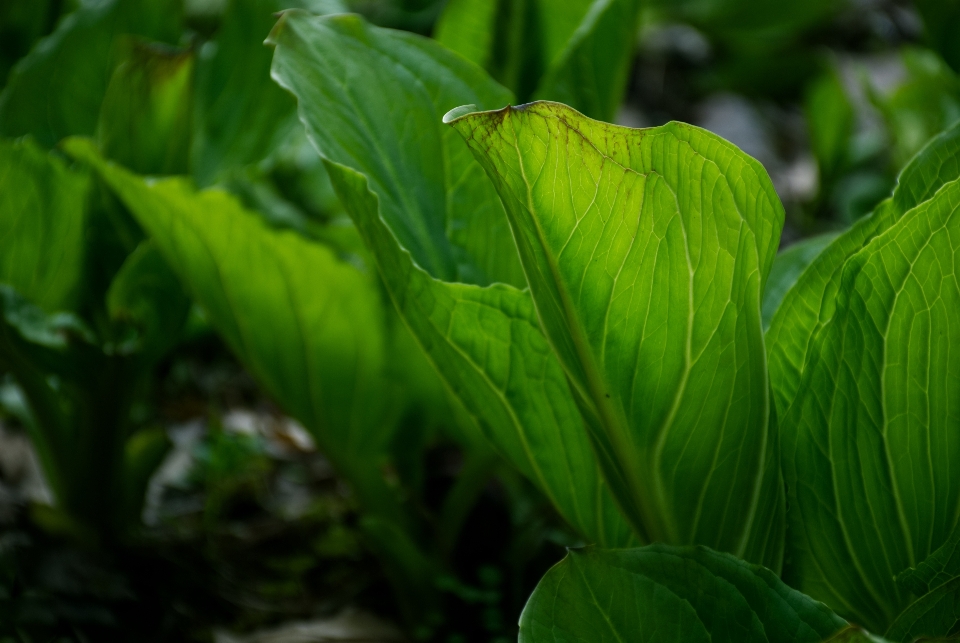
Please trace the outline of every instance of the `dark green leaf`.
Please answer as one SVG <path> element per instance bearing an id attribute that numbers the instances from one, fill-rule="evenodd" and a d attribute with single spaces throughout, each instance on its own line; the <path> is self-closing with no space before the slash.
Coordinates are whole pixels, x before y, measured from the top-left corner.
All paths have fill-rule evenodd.
<path id="1" fill-rule="evenodd" d="M 231 0 L 215 39 L 202 49 L 197 71 L 197 90 L 195 142 L 192 152 L 192 171 L 197 183 L 202 186 L 210 185 L 230 169 L 259 161 L 270 151 L 295 124 L 294 100 L 270 79 L 271 50 L 262 44 L 275 21 L 274 13 L 287 6 L 275 0 Z"/>
<path id="2" fill-rule="evenodd" d="M 815 601 L 789 588 L 767 569 L 702 547 L 672 547 L 657 545 L 637 549 L 616 551 L 572 550 L 564 560 L 549 571 L 540 582 L 523 611 L 520 622 L 520 643 L 547 643 L 601 641 L 671 641 L 720 643 L 724 642 L 817 643 L 846 625 L 844 621 Z"/>
<path id="3" fill-rule="evenodd" d="M 13 137 L 31 134 L 44 146 L 52 146 L 67 135 L 93 135 L 111 71 L 111 61 L 116 37 L 126 33 L 175 44 L 180 35 L 181 0 L 95 0 L 81 3 L 80 8 L 62 20 L 55 31 L 36 45 L 29 55 L 21 60 L 11 72 L 7 86 L 0 95 L 0 134 Z"/>
<path id="4" fill-rule="evenodd" d="M 613 120 L 622 101 L 633 59 L 634 46 L 637 38 L 640 2 L 633 0 L 455 0 L 447 4 L 434 33 L 437 40 L 488 70 L 496 79 L 514 91 L 522 102 L 533 97 L 567 103 L 587 115 L 605 120 Z"/>
<path id="5" fill-rule="evenodd" d="M 837 633 L 828 639 L 823 643 L 887 643 L 886 640 L 871 634 L 863 629 L 856 626 L 848 626 Z"/>
<path id="6" fill-rule="evenodd" d="M 778 254 L 771 267 L 763 297 L 762 314 L 764 330 L 768 329 L 775 313 L 786 294 L 797 281 L 810 263 L 831 243 L 837 238 L 838 233 L 826 233 L 797 242 Z"/>
<path id="7" fill-rule="evenodd" d="M 957 626 L 960 621 L 960 576 L 956 576 L 936 587 L 905 609 L 896 619 L 885 634 L 885 638 L 904 643 L 910 643 L 920 637 L 944 637 L 956 634 Z"/>
<path id="8" fill-rule="evenodd" d="M 960 41 L 956 37 L 956 26 L 960 20 L 960 3 L 956 0 L 916 0 L 914 4 L 923 22 L 926 40 L 952 68 L 955 72 L 960 73 Z"/>
<path id="9" fill-rule="evenodd" d="M 811 145 L 819 166 L 821 181 L 830 180 L 845 161 L 853 130 L 855 116 L 852 105 L 837 71 L 831 64 L 822 75 L 815 80 L 807 90 L 804 105 L 807 127 L 810 134 Z"/>
<path id="10" fill-rule="evenodd" d="M 561 50 L 555 57 L 551 55 L 548 37 L 548 66 L 534 94 L 535 98 L 556 101 L 568 104 L 586 115 L 605 121 L 613 121 L 621 105 L 632 66 L 634 49 L 637 38 L 640 0 L 594 0 Z M 556 10 L 552 8 L 545 10 L 549 16 Z"/>
<path id="11" fill-rule="evenodd" d="M 147 241 L 129 256 L 114 279 L 107 294 L 107 308 L 112 319 L 130 324 L 137 330 L 132 348 L 142 353 L 147 363 L 152 363 L 161 357 L 176 344 L 187 318 L 190 304 L 176 276 L 167 264 L 155 242 Z"/>
<path id="12" fill-rule="evenodd" d="M 897 575 L 896 582 L 906 590 L 918 596 L 925 594 L 960 575 L 960 530 L 956 530 L 948 540 L 914 568 L 907 569 Z"/>
<path id="13" fill-rule="evenodd" d="M 126 442 L 124 456 L 123 489 L 125 502 L 122 507 L 124 514 L 118 517 L 119 524 L 135 525 L 140 523 L 145 494 L 151 477 L 163 461 L 171 447 L 171 442 L 163 429 L 153 428 L 138 431 Z"/>

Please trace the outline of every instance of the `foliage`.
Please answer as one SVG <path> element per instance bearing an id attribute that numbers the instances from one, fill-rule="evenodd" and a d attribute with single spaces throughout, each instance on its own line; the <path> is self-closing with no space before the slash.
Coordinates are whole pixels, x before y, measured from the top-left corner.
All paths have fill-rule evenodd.
<path id="1" fill-rule="evenodd" d="M 788 7 L 750 0 L 550 0 L 376 0 L 359 16 L 363 2 L 240 0 L 218 3 L 116 0 L 38 3 L 30 12 L 19 1 L 1 9 L 0 62 L 0 137 L 0 357 L 4 410 L 30 437 L 55 505 L 33 504 L 26 531 L 45 545 L 96 557 L 112 588 L 92 621 L 56 612 L 36 636 L 100 637 L 130 593 L 116 569 L 140 558 L 163 527 L 141 520 L 176 430 L 158 400 L 198 338 L 222 342 L 258 391 L 259 413 L 289 416 L 321 454 L 334 490 L 283 524 L 327 530 L 260 562 L 276 571 L 258 594 L 287 602 L 328 561 L 376 560 L 375 571 L 341 581 L 346 603 L 381 583 L 379 609 L 401 620 L 411 640 L 503 640 L 521 604 L 519 640 L 909 641 L 960 636 L 960 488 L 956 406 L 960 226 L 960 97 L 952 32 L 956 3 L 916 2 L 928 49 L 900 46 L 903 79 L 891 89 L 857 78 L 847 56 L 824 53 L 816 32 L 850 10 L 822 0 Z M 679 121 L 637 129 L 614 124 L 636 82 L 637 43 L 659 27 L 700 38 L 711 64 L 685 73 L 697 92 L 735 90 L 803 122 L 820 187 L 804 201 L 782 202 L 785 169 L 761 163 L 717 134 Z M 241 512 L 270 505 L 281 469 L 261 433 L 231 434 L 222 409 L 207 400 L 204 435 L 184 485 L 198 494 L 206 561 L 218 536 L 257 531 L 231 523 Z M 0 617 L 19 627 L 28 621 L 6 602 L 46 556 L 10 562 L 24 542 L 0 540 Z M 42 582 L 18 606 L 58 595 Z"/>

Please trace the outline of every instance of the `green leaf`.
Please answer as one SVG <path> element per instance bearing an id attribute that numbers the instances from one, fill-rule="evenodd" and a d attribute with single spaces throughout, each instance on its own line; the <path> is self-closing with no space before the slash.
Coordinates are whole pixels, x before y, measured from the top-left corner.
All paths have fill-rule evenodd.
<path id="1" fill-rule="evenodd" d="M 888 630 L 886 636 L 892 640 L 901 641 L 912 641 L 919 636 L 945 636 L 951 633 L 960 620 L 960 530 L 955 530 L 949 539 L 926 559 L 913 568 L 905 570 L 896 576 L 896 583 L 900 587 L 920 598 L 902 612 Z"/>
<path id="2" fill-rule="evenodd" d="M 543 577 L 524 609 L 520 621 L 520 643 L 545 643 L 581 641 L 641 641 L 728 642 L 816 643 L 847 624 L 821 604 L 784 585 L 771 570 L 701 547 L 673 547 L 654 545 L 638 549 L 615 551 L 573 550 Z"/>
<path id="3" fill-rule="evenodd" d="M 496 19 L 501 3 L 497 0 L 450 0 L 437 22 L 433 35 L 435 40 L 472 62 L 486 69 L 491 62 L 495 39 Z"/>
<path id="4" fill-rule="evenodd" d="M 555 57 L 551 53 L 549 29 L 547 33 L 549 65 L 534 93 L 535 98 L 566 103 L 586 115 L 605 121 L 613 121 L 623 100 L 632 65 L 634 49 L 638 35 L 640 0 L 594 0 L 561 50 Z M 556 10 L 552 8 L 544 10 L 546 15 L 551 16 Z"/>
<path id="5" fill-rule="evenodd" d="M 956 640 L 957 626 L 960 622 L 960 575 L 955 577 L 934 588 L 904 610 L 896 619 L 885 634 L 885 638 L 905 643 L 910 643 L 920 637 L 937 637 L 955 635 L 950 637 Z"/>
<path id="6" fill-rule="evenodd" d="M 108 526 L 113 516 L 115 495 L 122 493 L 114 478 L 126 429 L 132 378 L 125 359 L 106 358 L 83 323 L 71 313 L 48 314 L 5 285 L 0 285 L 0 369 L 10 371 L 26 396 L 30 411 L 26 426 L 60 509 L 89 530 Z"/>
<path id="7" fill-rule="evenodd" d="M 447 3 L 437 22 L 434 35 L 437 41 L 487 70 L 494 79 L 512 91 L 521 102 L 528 100 L 539 81 L 546 63 L 542 49 L 542 24 L 539 0 L 453 0 Z M 572 5 L 581 4 L 582 0 L 555 3 L 562 10 Z M 572 34 L 575 23 L 569 30 Z"/>
<path id="8" fill-rule="evenodd" d="M 91 182 L 87 174 L 71 170 L 62 160 L 45 152 L 30 139 L 20 141 L 0 141 L 0 283 L 9 284 L 20 293 L 49 312 L 71 308 L 77 303 L 82 275 L 87 200 Z"/>
<path id="9" fill-rule="evenodd" d="M 892 159 L 894 166 L 898 167 L 905 163 L 933 137 L 960 119 L 960 78 L 932 51 L 908 48 L 903 51 L 903 62 L 907 72 L 905 81 L 888 96 L 872 96 L 884 117 L 892 140 Z"/>
<path id="10" fill-rule="evenodd" d="M 533 97 L 567 103 L 587 115 L 605 120 L 613 120 L 623 99 L 637 38 L 640 2 L 634 0 L 452 0 L 438 21 L 435 36 L 438 41 L 488 70 L 499 81 L 514 91 L 523 103 Z"/>
<path id="11" fill-rule="evenodd" d="M 62 20 L 55 31 L 36 45 L 29 55 L 22 59 L 12 70 L 6 87 L 0 95 L 0 134 L 12 137 L 32 134 L 41 145 L 49 147 L 68 135 L 93 135 L 111 71 L 111 60 L 115 38 L 123 34 L 135 34 L 154 40 L 175 43 L 180 35 L 180 19 L 183 3 L 178 0 L 94 0 L 81 3 L 80 8 Z"/>
<path id="12" fill-rule="evenodd" d="M 923 195 L 950 170 L 956 172 L 958 159 L 942 155 L 958 140 L 954 134 L 929 147 L 902 176 L 898 193 L 866 223 L 842 236 L 809 267 L 817 278 L 795 285 L 798 308 L 807 305 L 816 320 L 780 333 L 785 345 L 771 344 L 771 351 L 793 358 L 790 351 L 804 352 L 796 395 L 785 395 L 781 416 L 784 474 L 788 485 L 791 574 L 798 588 L 875 631 L 883 631 L 910 600 L 894 581 L 894 575 L 928 557 L 953 531 L 960 502 L 960 487 L 951 465 L 960 455 L 954 429 L 957 420 L 948 383 L 960 375 L 954 353 L 960 334 L 954 310 L 960 303 L 960 290 L 954 277 L 959 229 L 960 180 L 946 183 L 932 196 L 897 216 L 911 196 Z M 774 368 L 773 386 L 783 393 L 793 389 Z M 835 293 L 825 294 L 824 283 L 835 285 Z M 867 232 L 879 227 L 879 231 L 867 240 Z"/>
<path id="13" fill-rule="evenodd" d="M 883 639 L 868 632 L 859 627 L 851 625 L 843 629 L 830 638 L 825 640 L 825 643 L 887 643 L 886 639 Z"/>
<path id="14" fill-rule="evenodd" d="M 257 214 L 243 209 L 233 197 L 219 190 L 196 192 L 185 179 L 175 178 L 148 184 L 120 167 L 104 161 L 85 140 L 71 139 L 64 144 L 70 154 L 91 164 L 149 234 L 194 300 L 202 306 L 215 328 L 267 392 L 312 432 L 328 457 L 351 482 L 367 508 L 401 524 L 405 521 L 377 469 L 394 425 L 384 421 L 384 310 L 372 279 L 336 257 L 327 247 L 308 241 L 296 233 L 269 230 Z"/>
<path id="15" fill-rule="evenodd" d="M 960 19 L 960 3 L 956 0 L 916 0 L 914 6 L 923 22 L 924 30 L 927 43 L 948 63 L 955 72 L 960 73 L 960 41 L 956 38 L 955 27 Z"/>
<path id="16" fill-rule="evenodd" d="M 960 575 L 960 530 L 956 530 L 946 542 L 915 567 L 908 568 L 896 576 L 896 581 L 898 585 L 917 596 L 921 596 L 926 593 Z"/>
<path id="17" fill-rule="evenodd" d="M 434 42 L 416 35 L 374 27 L 353 15 L 314 17 L 302 11 L 286 11 L 268 39 L 276 48 L 272 76 L 298 97 L 301 118 L 312 141 L 323 157 L 366 174 L 380 199 L 383 217 L 419 266 L 438 279 L 486 284 L 498 281 L 520 285 L 524 281 L 499 199 L 461 139 L 441 124 L 441 115 L 455 106 L 471 102 L 484 108 L 499 107 L 511 101 L 511 95 L 477 68 Z"/>
<path id="18" fill-rule="evenodd" d="M 838 233 L 826 233 L 814 237 L 808 238 L 793 244 L 778 254 L 771 267 L 763 297 L 762 312 L 764 330 L 768 329 L 775 313 L 787 293 L 800 277 L 810 263 L 814 261 L 825 248 L 837 238 Z"/>
<path id="19" fill-rule="evenodd" d="M 283 135 L 295 124 L 294 103 L 291 97 L 270 79 L 271 51 L 263 43 L 275 21 L 274 13 L 283 8 L 277 0 L 231 0 L 225 12 L 221 26 L 214 40 L 202 49 L 197 71 L 197 98 L 195 112 L 195 139 L 192 154 L 192 173 L 198 184 L 204 186 L 214 183 L 225 171 L 259 161 L 280 142 Z"/>
<path id="20" fill-rule="evenodd" d="M 779 475 L 777 435 L 768 388 L 760 312 L 761 293 L 777 248 L 784 211 L 763 168 L 730 144 L 703 130 L 677 123 L 641 131 L 595 122 L 560 104 L 536 103 L 524 107 L 465 115 L 450 123 L 463 135 L 493 181 L 505 205 L 541 324 L 567 375 L 611 488 L 639 535 L 648 542 L 704 544 L 779 568 L 784 505 Z"/>
<path id="21" fill-rule="evenodd" d="M 855 114 L 837 69 L 831 64 L 807 89 L 804 104 L 807 128 L 810 133 L 811 145 L 819 166 L 821 180 L 829 180 L 835 175 L 845 161 L 853 130 Z"/>
<path id="22" fill-rule="evenodd" d="M 846 260 L 864 247 L 876 236 L 888 228 L 908 210 L 931 197 L 946 183 L 960 177 L 960 127 L 955 127 L 934 139 L 902 171 L 892 198 L 879 205 L 872 214 L 858 221 L 818 255 L 783 299 L 772 320 L 766 338 L 770 367 L 770 378 L 779 417 L 783 417 L 796 394 L 813 338 L 818 331 L 833 315 L 843 267 Z"/>
<path id="23" fill-rule="evenodd" d="M 588 540 L 613 547 L 632 544 L 631 534 L 600 477 L 582 421 L 572 399 L 564 374 L 541 333 L 529 293 L 504 284 L 483 287 L 438 281 L 414 264 L 410 255 L 398 243 L 381 214 L 378 196 L 370 191 L 367 178 L 344 166 L 328 162 L 328 170 L 340 197 L 375 256 L 385 284 L 397 308 L 452 392 L 478 421 L 485 434 L 505 458 L 531 480 L 551 500 L 563 517 Z"/>
<path id="24" fill-rule="evenodd" d="M 6 82 L 9 71 L 16 62 L 28 53 L 29 49 L 54 26 L 59 17 L 62 5 L 51 0 L 11 0 L 0 5 L 0 42 L 4 43 L 0 50 L 0 90 Z"/>
<path id="25" fill-rule="evenodd" d="M 101 107 L 97 129 L 98 142 L 105 156 L 141 174 L 182 174 L 188 172 L 194 57 L 192 51 L 175 49 L 168 46 L 128 39 L 123 46 L 125 53 L 113 73 Z"/>
<path id="26" fill-rule="evenodd" d="M 167 264 L 157 244 L 146 240 L 126 260 L 114 279 L 107 293 L 107 308 L 112 320 L 130 323 L 136 330 L 132 349 L 142 353 L 147 364 L 152 364 L 176 344 L 187 319 L 190 303 L 182 288 L 178 279 Z"/>
<path id="27" fill-rule="evenodd" d="M 690 23 L 713 38 L 721 41 L 729 47 L 755 53 L 771 47 L 781 47 L 794 41 L 806 30 L 825 22 L 844 5 L 831 0 L 813 0 L 809 2 L 782 4 L 769 3 L 762 0 L 653 0 L 650 4 L 664 11 L 672 19 Z"/>

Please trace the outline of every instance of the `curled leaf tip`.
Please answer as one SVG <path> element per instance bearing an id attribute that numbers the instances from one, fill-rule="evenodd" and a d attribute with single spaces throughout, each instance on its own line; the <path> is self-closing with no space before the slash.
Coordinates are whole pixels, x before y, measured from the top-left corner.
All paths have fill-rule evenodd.
<path id="1" fill-rule="evenodd" d="M 463 105 L 450 110 L 443 116 L 442 121 L 444 124 L 448 124 L 461 117 L 475 112 L 480 111 L 475 104 L 469 104 L 467 105 Z"/>

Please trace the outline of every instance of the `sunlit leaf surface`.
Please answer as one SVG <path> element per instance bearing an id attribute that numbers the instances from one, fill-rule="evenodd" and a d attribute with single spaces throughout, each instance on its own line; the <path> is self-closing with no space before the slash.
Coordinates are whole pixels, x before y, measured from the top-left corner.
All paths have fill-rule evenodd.
<path id="1" fill-rule="evenodd" d="M 779 568 L 783 522 L 777 438 L 769 396 L 759 301 L 777 247 L 784 211 L 763 168 L 736 148 L 706 131 L 677 123 L 637 131 L 593 121 L 560 104 L 536 103 L 522 107 L 463 115 L 451 120 L 488 172 L 504 202 L 541 323 L 568 376 L 610 485 L 641 538 L 677 544 L 701 543 Z"/>

